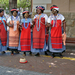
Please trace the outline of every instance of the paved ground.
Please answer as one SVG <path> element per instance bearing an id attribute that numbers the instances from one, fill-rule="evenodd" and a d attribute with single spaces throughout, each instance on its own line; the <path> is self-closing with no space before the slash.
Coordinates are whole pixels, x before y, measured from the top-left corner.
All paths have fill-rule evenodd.
<path id="1" fill-rule="evenodd" d="M 23 56 L 22 53 L 18 54 L 16 54 L 12 56 L 9 51 L 5 52 L 7 53 L 3 55 L 0 53 L 0 75 L 11 75 L 9 74 L 14 75 L 75 75 L 75 50 L 66 50 L 65 54 L 64 52 L 63 55 L 65 57 L 61 58 L 57 55 L 56 56 L 56 57 L 52 59 L 51 57 L 50 59 L 50 54 L 49 52 L 49 56 L 46 56 L 42 53 L 40 57 L 35 57 L 34 54 L 31 56 L 30 57 L 28 53 L 27 52 L 27 56 Z M 25 59 L 29 62 L 24 64 L 19 63 L 20 58 L 27 58 Z"/>
<path id="2" fill-rule="evenodd" d="M 16 69 L 7 67 L 0 66 L 0 75 L 50 75 L 50 74 L 38 73 L 39 72 L 28 71 L 20 69 Z"/>

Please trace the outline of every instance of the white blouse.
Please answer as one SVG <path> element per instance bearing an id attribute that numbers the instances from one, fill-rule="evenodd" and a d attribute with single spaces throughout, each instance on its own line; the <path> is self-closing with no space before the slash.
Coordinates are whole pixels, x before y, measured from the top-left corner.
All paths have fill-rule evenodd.
<path id="1" fill-rule="evenodd" d="M 45 19 L 45 26 L 47 24 L 48 16 L 46 14 L 42 14 L 42 17 L 46 18 Z M 38 15 L 39 14 L 35 15 L 33 19 L 37 18 Z"/>
<path id="2" fill-rule="evenodd" d="M 61 22 L 66 19 L 64 17 L 62 14 L 57 14 L 56 18 L 57 20 L 61 20 Z M 50 15 L 47 22 L 50 23 L 51 23 L 52 20 L 54 20 L 54 15 Z"/>

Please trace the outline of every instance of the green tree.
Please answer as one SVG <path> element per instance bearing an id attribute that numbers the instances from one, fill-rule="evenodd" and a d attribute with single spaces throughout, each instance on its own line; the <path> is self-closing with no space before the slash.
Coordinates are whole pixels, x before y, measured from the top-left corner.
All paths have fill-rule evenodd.
<path id="1" fill-rule="evenodd" d="M 31 5 L 31 0 L 17 0 L 17 8 L 21 8 L 20 7 L 24 8 L 28 7 L 28 9 Z M 2 8 L 6 9 L 6 6 L 9 10 L 9 0 L 0 0 L 0 8 Z"/>
<path id="2" fill-rule="evenodd" d="M 9 8 L 9 0 L 0 0 L 0 8 L 2 8 L 6 9 L 6 7 Z"/>
<path id="3" fill-rule="evenodd" d="M 28 7 L 28 9 L 31 5 L 31 0 L 17 0 L 17 8 L 21 8 L 20 7 L 24 8 Z"/>

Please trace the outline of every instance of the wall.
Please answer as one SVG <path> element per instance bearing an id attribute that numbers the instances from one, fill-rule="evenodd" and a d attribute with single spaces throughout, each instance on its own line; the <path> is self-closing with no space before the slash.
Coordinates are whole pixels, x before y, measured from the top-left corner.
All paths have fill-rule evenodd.
<path id="1" fill-rule="evenodd" d="M 47 11 L 45 12 L 48 16 L 52 13 L 50 13 L 50 7 L 53 5 L 57 5 L 59 8 L 59 13 L 63 14 L 65 18 L 66 22 L 66 31 L 67 37 L 75 38 L 75 0 L 51 0 L 51 3 L 47 3 L 46 6 L 46 10 L 49 10 L 47 13 Z M 33 5 L 34 5 L 34 4 L 33 3 Z"/>
<path id="2" fill-rule="evenodd" d="M 47 6 L 48 2 L 50 5 L 52 0 L 32 0 L 32 5 L 33 3 L 32 10 L 36 11 L 36 6 L 40 5 L 44 6 L 46 10 L 45 11 L 45 12 L 50 10 L 47 10 Z"/>
<path id="3" fill-rule="evenodd" d="M 52 3 L 50 5 L 48 2 L 47 6 L 47 10 L 50 10 L 50 7 L 53 5 L 57 5 L 58 6 L 60 11 L 63 12 L 67 11 L 65 12 L 69 11 L 69 0 L 52 0 Z"/>
<path id="4" fill-rule="evenodd" d="M 73 12 L 75 12 L 75 0 L 70 0 L 70 4 L 69 2 L 70 6 L 68 7 L 70 7 L 70 11 Z"/>

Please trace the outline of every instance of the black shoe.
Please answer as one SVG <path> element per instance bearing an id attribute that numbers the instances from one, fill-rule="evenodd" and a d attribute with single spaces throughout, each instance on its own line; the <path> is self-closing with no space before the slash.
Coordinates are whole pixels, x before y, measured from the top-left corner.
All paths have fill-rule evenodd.
<path id="1" fill-rule="evenodd" d="M 32 55 L 32 52 L 30 51 L 29 55 Z"/>
<path id="2" fill-rule="evenodd" d="M 16 54 L 19 54 L 19 51 L 15 51 Z"/>
<path id="3" fill-rule="evenodd" d="M 24 51 L 23 56 L 26 56 L 26 52 L 25 53 Z"/>
<path id="4" fill-rule="evenodd" d="M 52 53 L 51 58 L 54 58 L 55 57 L 54 53 Z"/>
<path id="5" fill-rule="evenodd" d="M 63 56 L 61 52 L 60 54 L 60 58 L 63 58 Z"/>
<path id="6" fill-rule="evenodd" d="M 14 55 L 14 53 L 15 52 L 11 51 L 11 55 Z"/>
<path id="7" fill-rule="evenodd" d="M 7 52 L 3 51 L 2 50 L 2 54 L 5 54 Z"/>
<path id="8" fill-rule="evenodd" d="M 38 53 L 34 56 L 40 56 L 40 54 Z"/>
<path id="9" fill-rule="evenodd" d="M 50 52 L 48 49 L 47 52 Z"/>
<path id="10" fill-rule="evenodd" d="M 8 50 L 9 50 L 8 46 L 7 49 Z"/>
<path id="11" fill-rule="evenodd" d="M 48 55 L 46 51 L 45 50 L 45 55 Z"/>

